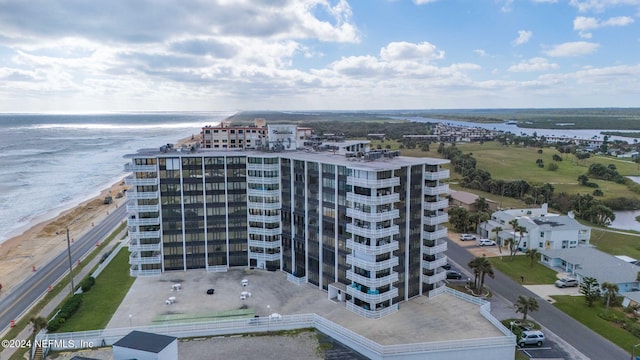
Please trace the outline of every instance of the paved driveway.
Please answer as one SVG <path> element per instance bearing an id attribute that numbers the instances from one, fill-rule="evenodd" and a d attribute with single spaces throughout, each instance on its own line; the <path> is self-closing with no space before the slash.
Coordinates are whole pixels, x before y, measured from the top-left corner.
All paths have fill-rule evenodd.
<path id="1" fill-rule="evenodd" d="M 558 295 L 583 296 L 579 291 L 579 287 L 558 288 L 554 285 L 524 285 L 524 287 L 544 299 L 550 303 L 556 302 L 549 296 Z"/>

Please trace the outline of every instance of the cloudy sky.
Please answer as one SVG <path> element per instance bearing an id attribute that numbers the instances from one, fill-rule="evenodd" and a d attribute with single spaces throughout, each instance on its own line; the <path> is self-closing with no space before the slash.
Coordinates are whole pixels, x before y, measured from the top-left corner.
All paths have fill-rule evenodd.
<path id="1" fill-rule="evenodd" d="M 97 1 L 75 0 L 0 0 L 0 112 L 90 112 L 190 110 L 299 110 L 560 107 L 640 107 L 640 0 L 179 0 L 119 0 Z"/>

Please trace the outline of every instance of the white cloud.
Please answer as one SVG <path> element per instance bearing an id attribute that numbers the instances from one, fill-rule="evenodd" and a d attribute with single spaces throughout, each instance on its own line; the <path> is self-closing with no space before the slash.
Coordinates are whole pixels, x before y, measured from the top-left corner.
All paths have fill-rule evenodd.
<path id="1" fill-rule="evenodd" d="M 435 46 L 427 42 L 424 42 L 419 44 L 415 44 L 407 42 L 393 42 L 381 49 L 380 54 L 381 59 L 388 61 L 406 61 L 408 60 L 422 62 L 428 62 L 432 60 L 443 59 L 444 57 L 444 52 L 440 50 L 437 50 Z"/>
<path id="2" fill-rule="evenodd" d="M 488 54 L 485 50 L 481 49 L 476 49 L 474 50 L 473 51 L 473 52 L 481 57 L 489 56 L 488 55 Z"/>
<path id="3" fill-rule="evenodd" d="M 514 40 L 514 44 L 517 45 L 521 45 L 527 43 L 531 38 L 533 34 L 531 31 L 522 30 L 518 30 L 518 37 Z"/>
<path id="4" fill-rule="evenodd" d="M 431 3 L 438 1 L 439 0 L 413 0 L 413 2 L 417 5 L 419 5 Z"/>
<path id="5" fill-rule="evenodd" d="M 569 0 L 570 5 L 575 7 L 581 12 L 593 11 L 596 12 L 601 12 L 610 7 L 627 5 L 632 6 L 640 6 L 640 0 Z"/>
<path id="6" fill-rule="evenodd" d="M 574 24 L 574 29 L 579 31 L 597 29 L 597 28 L 615 26 L 625 26 L 633 23 L 634 19 L 628 16 L 613 17 L 603 21 L 596 18 L 579 16 L 574 19 L 573 26 Z"/>
<path id="7" fill-rule="evenodd" d="M 559 68 L 558 64 L 553 63 L 549 63 L 547 59 L 538 57 L 536 57 L 521 62 L 508 68 L 508 72 L 528 72 L 543 71 L 554 70 Z"/>
<path id="8" fill-rule="evenodd" d="M 569 42 L 555 45 L 545 52 L 548 56 L 555 57 L 565 57 L 585 55 L 590 54 L 594 52 L 598 49 L 600 45 L 596 43 L 587 42 L 583 41 L 578 41 L 576 42 Z"/>

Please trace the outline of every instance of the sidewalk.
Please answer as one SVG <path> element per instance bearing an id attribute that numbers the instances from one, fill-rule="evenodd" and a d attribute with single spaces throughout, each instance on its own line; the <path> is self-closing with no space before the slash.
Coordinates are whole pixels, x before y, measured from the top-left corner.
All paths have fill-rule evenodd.
<path id="1" fill-rule="evenodd" d="M 126 231 L 126 227 L 124 230 L 117 234 L 113 241 L 112 245 L 104 248 L 88 263 L 86 263 L 82 270 L 74 278 L 74 284 L 78 285 L 83 278 L 89 275 L 92 269 L 98 265 L 103 254 L 117 247 L 121 241 L 127 241 L 125 240 L 120 240 Z M 61 304 L 68 295 L 68 288 L 61 292 L 43 307 L 43 309 L 36 315 L 46 318 Z M 15 339 L 18 340 L 28 340 L 32 333 L 31 326 L 27 325 L 18 335 Z M 0 360 L 5 360 L 10 358 L 19 348 L 11 347 L 13 348 L 6 348 L 0 352 Z M 103 262 L 104 266 L 111 260 L 111 256 L 107 261 Z M 68 271 L 66 275 L 64 278 L 68 278 Z"/>

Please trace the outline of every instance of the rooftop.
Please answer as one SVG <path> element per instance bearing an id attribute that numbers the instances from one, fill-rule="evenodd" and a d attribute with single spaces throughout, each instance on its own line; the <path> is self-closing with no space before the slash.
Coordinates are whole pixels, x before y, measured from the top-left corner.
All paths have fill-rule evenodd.
<path id="1" fill-rule="evenodd" d="M 551 258 L 560 258 L 571 264 L 577 265 L 576 273 L 585 276 L 597 278 L 600 283 L 605 282 L 609 282 L 618 284 L 625 283 L 636 282 L 640 267 L 598 250 L 592 247 L 583 246 L 579 246 L 575 248 L 541 250 L 542 254 Z"/>

